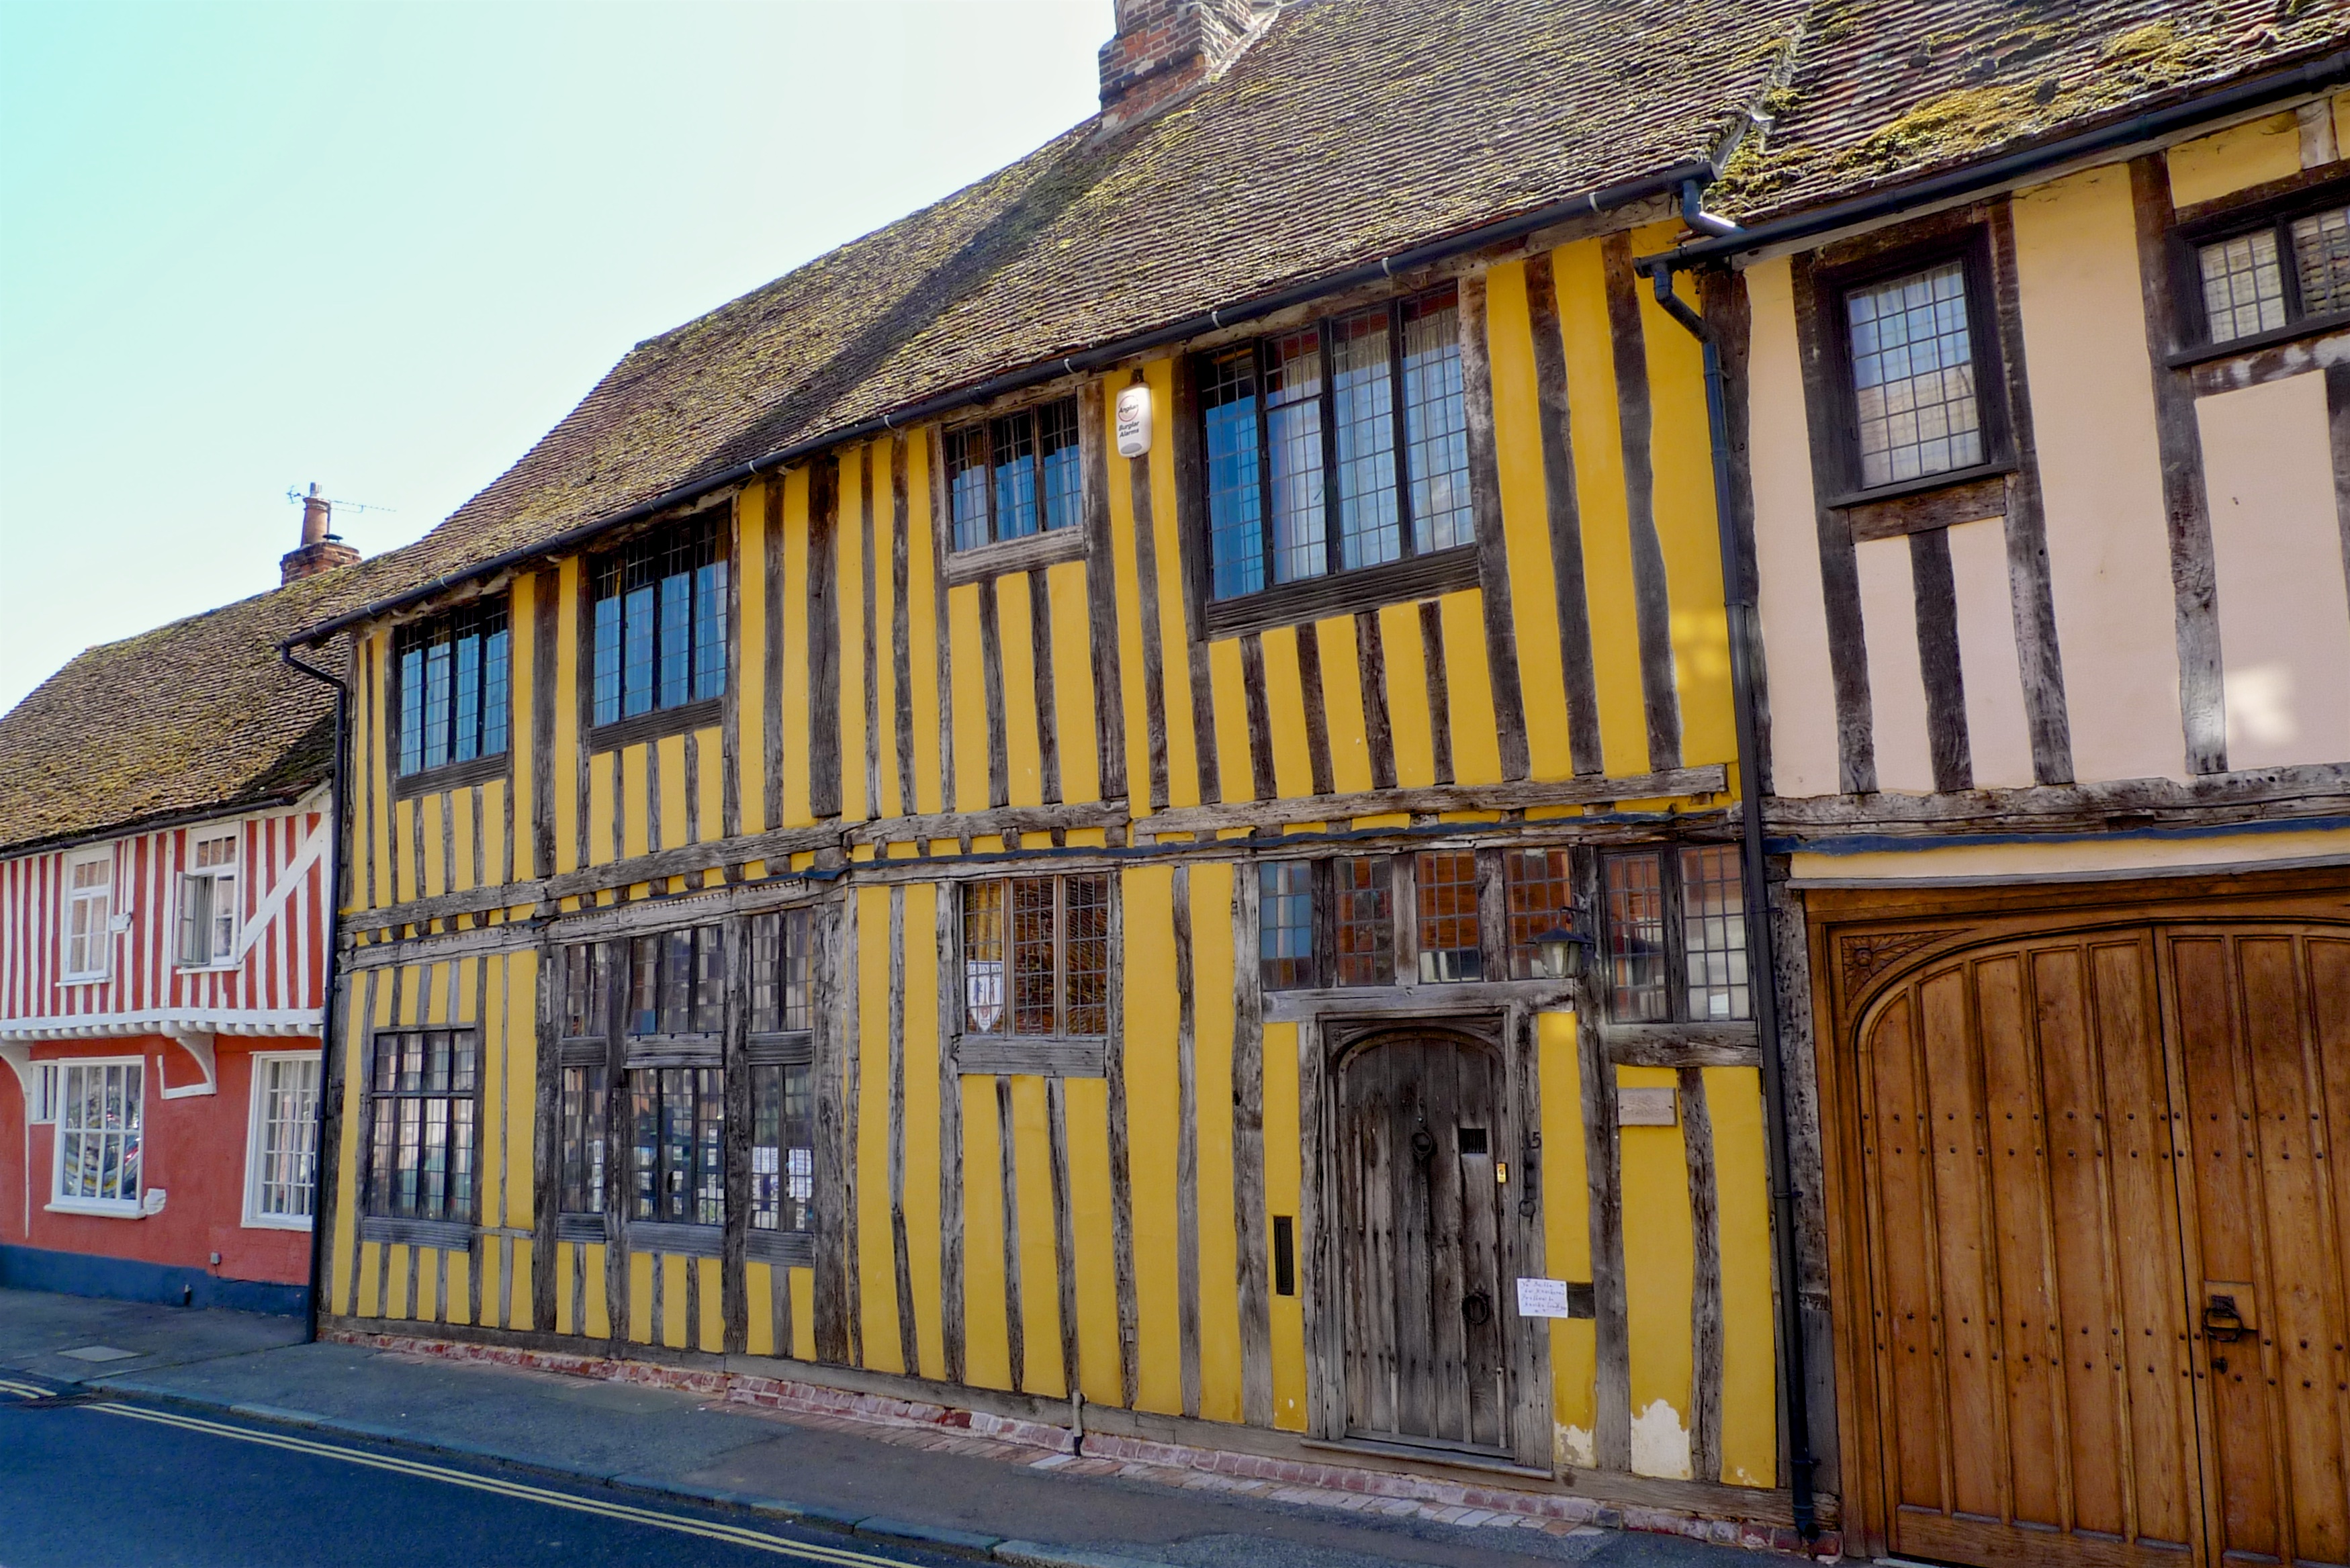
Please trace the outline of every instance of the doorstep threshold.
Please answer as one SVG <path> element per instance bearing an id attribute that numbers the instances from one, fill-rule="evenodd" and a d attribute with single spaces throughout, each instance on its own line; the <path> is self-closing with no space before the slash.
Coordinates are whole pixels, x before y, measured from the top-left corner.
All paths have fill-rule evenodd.
<path id="1" fill-rule="evenodd" d="M 1551 1470 L 1517 1464 L 1515 1460 L 1497 1453 L 1442 1445 L 1352 1437 L 1341 1439 L 1299 1438 L 1300 1447 L 1342 1454 L 1370 1455 L 1547 1481 L 1557 1479 Z"/>

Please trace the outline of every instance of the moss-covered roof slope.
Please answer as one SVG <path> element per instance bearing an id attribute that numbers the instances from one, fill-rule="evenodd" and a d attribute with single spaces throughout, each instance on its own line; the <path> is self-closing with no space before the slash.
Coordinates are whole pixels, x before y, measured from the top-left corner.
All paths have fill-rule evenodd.
<path id="1" fill-rule="evenodd" d="M 1903 183 L 2186 98 L 2350 43 L 2350 5 L 2342 0 L 1817 0 L 1808 12 L 1794 73 L 1767 100 L 1768 130 L 1743 142 L 1709 197 L 1709 205 L 1746 222 Z"/>

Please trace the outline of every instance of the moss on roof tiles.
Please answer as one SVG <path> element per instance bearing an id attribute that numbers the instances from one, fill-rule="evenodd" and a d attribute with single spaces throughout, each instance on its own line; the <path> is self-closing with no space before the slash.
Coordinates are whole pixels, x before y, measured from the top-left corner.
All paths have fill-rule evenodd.
<path id="1" fill-rule="evenodd" d="M 1813 9 L 1794 79 L 1767 96 L 1768 130 L 1743 143 L 1709 198 L 1716 209 L 1749 221 L 1921 177 L 2350 42 L 2350 5 L 2253 0 L 1827 0 Z"/>

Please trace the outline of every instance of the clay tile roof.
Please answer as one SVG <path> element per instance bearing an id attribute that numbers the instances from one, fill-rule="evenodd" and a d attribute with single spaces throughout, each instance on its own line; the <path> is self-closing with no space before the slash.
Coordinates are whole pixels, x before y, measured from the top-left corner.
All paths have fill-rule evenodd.
<path id="1" fill-rule="evenodd" d="M 536 545 L 755 457 L 926 398 L 1712 154 L 1768 87 L 1804 0 L 1746 0 L 1730 8 L 1654 0 L 1314 0 L 1289 5 L 1222 78 L 1165 114 L 1103 139 L 1088 120 L 993 175 L 633 349 L 555 430 L 419 546 L 440 571 Z"/>
<path id="2" fill-rule="evenodd" d="M 2334 0 L 1821 0 L 1809 13 L 1794 77 L 1766 100 L 1771 129 L 1741 146 L 1708 204 L 1746 222 L 1905 182 L 2151 108 L 2350 42 L 2350 8 Z"/>
<path id="3" fill-rule="evenodd" d="M 275 645 L 301 628 L 409 586 L 400 563 L 389 556 L 328 573 L 82 652 L 0 719 L 0 853 L 79 838 L 149 822 L 297 797 L 326 775 L 332 750 L 332 689 L 284 667 Z M 344 654 L 338 641 L 311 654 L 309 660 L 339 675 Z"/>

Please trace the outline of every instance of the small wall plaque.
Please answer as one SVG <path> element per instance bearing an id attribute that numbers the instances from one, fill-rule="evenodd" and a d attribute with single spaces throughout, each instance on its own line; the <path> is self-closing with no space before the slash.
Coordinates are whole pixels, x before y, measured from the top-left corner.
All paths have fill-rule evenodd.
<path id="1" fill-rule="evenodd" d="M 1670 1127 L 1677 1124 L 1677 1092 L 1673 1087 L 1625 1087 L 1618 1090 L 1618 1118 L 1620 1127 Z"/>

